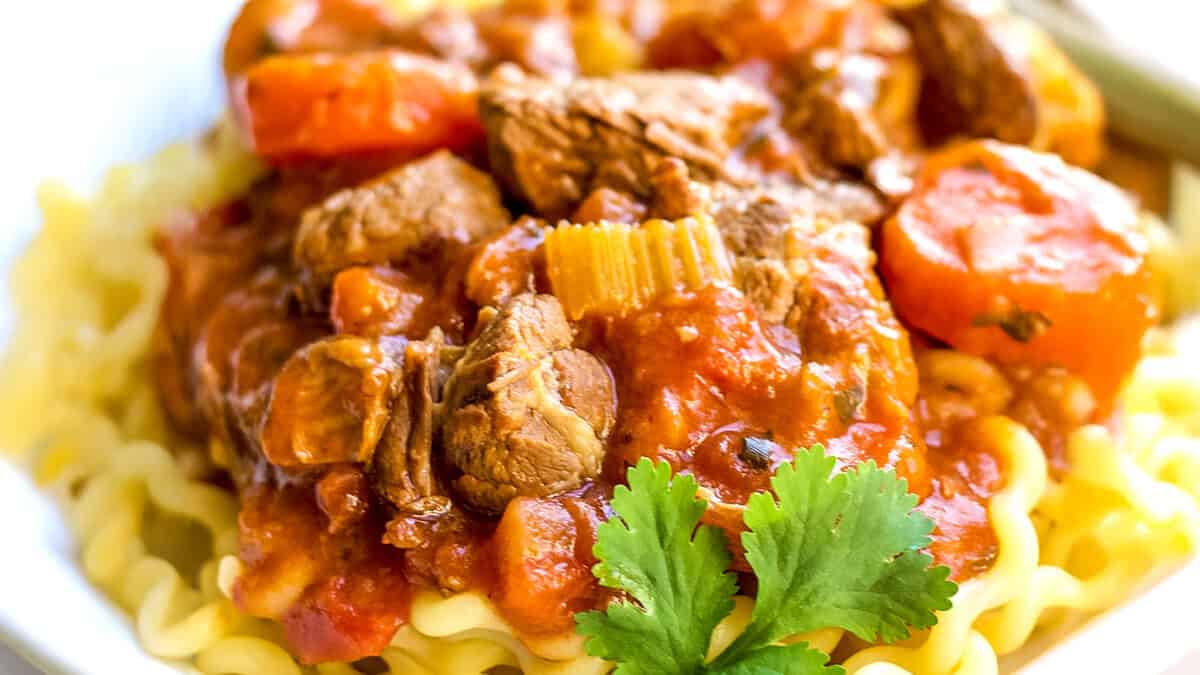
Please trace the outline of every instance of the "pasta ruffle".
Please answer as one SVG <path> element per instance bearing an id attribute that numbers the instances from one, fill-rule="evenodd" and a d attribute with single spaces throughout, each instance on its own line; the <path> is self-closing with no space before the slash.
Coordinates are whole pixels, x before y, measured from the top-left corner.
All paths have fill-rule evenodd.
<path id="1" fill-rule="evenodd" d="M 143 166 L 114 170 L 94 203 L 86 202 L 51 184 L 40 193 L 46 226 L 14 270 L 14 288 L 21 319 L 0 384 L 0 447 L 23 449 L 36 479 L 58 495 L 80 543 L 82 567 L 87 577 L 129 613 L 146 651 L 200 673 L 275 675 L 348 675 L 356 671 L 347 664 L 300 666 L 282 645 L 275 625 L 239 614 L 227 595 L 239 568 L 234 557 L 237 504 L 231 495 L 194 478 L 207 468 L 207 452 L 173 441 L 161 416 L 145 361 L 155 317 L 166 289 L 166 272 L 151 243 L 152 228 L 179 208 L 200 208 L 239 192 L 257 175 L 258 166 L 239 149 L 228 126 L 223 126 L 202 145 L 173 146 Z M 851 649 L 837 630 L 796 637 L 843 655 L 849 672 L 875 675 L 906 673 L 983 675 L 999 672 L 1000 657 L 1019 649 L 1036 629 L 1070 611 L 1078 615 L 1107 608 L 1137 589 L 1165 561 L 1176 561 L 1195 551 L 1200 530 L 1200 368 L 1175 352 L 1168 338 L 1160 337 L 1125 389 L 1121 434 L 1099 427 L 1082 427 L 1068 442 L 1075 469 L 1062 482 L 1049 481 L 1042 451 L 1027 431 L 1009 419 L 994 416 L 979 423 L 1007 467 L 1007 483 L 988 508 L 999 539 L 999 555 L 991 571 L 964 584 L 936 627 L 902 645 Z M 424 595 L 417 598 L 411 620 L 380 657 L 388 673 L 481 673 L 501 664 L 537 675 L 607 672 L 609 665 L 584 655 L 578 637 L 522 643 L 482 595 Z M 715 632 L 714 650 L 731 641 L 747 622 L 753 601 L 739 597 L 735 610 Z M 168 547 L 157 534 L 165 522 L 192 534 Z M 715 257 L 695 248 L 693 260 Z"/>

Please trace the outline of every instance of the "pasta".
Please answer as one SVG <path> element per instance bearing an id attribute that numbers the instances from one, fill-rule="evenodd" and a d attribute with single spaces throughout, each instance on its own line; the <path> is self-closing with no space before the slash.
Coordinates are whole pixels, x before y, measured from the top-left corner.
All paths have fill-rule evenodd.
<path id="1" fill-rule="evenodd" d="M 202 205 L 243 184 L 255 168 L 230 145 L 219 144 L 211 167 L 198 147 L 179 146 L 168 149 L 143 169 L 118 169 L 93 207 L 51 186 L 42 191 L 47 227 L 17 270 L 18 301 L 26 312 L 14 344 L 41 347 L 7 364 L 4 399 L 6 447 L 36 448 L 30 461 L 39 481 L 56 489 L 80 538 L 84 573 L 134 617 L 137 633 L 150 654 L 191 663 L 198 672 L 282 675 L 304 672 L 264 622 L 239 615 L 226 595 L 237 567 L 234 552 L 237 507 L 229 493 L 189 478 L 184 464 L 163 449 L 169 439 L 146 378 L 144 357 L 154 305 L 161 296 L 162 272 L 151 252 L 147 228 L 168 209 L 160 176 L 174 177 L 174 201 Z M 870 675 L 910 673 L 982 675 L 997 672 L 997 656 L 1017 650 L 1054 610 L 1098 611 L 1121 601 L 1159 560 L 1177 560 L 1195 550 L 1200 530 L 1200 377 L 1164 334 L 1155 352 L 1145 358 L 1124 393 L 1129 422 L 1121 438 L 1095 425 L 1078 430 L 1070 440 L 1070 453 L 1088 458 L 1062 482 L 1049 481 L 1040 447 L 1019 425 L 1002 417 L 986 420 L 987 435 L 1009 464 L 1007 486 L 991 500 L 990 512 L 1000 540 L 1000 556 L 990 572 L 961 586 L 953 609 L 915 646 L 870 647 L 846 660 L 848 671 Z M 382 658 L 393 673 L 481 673 L 496 665 L 517 665 L 530 674 L 606 672 L 606 664 L 582 655 L 578 641 L 557 650 L 558 661 L 539 657 L 516 639 L 484 597 L 468 593 L 447 598 L 425 595 L 414 606 L 412 625 L 401 630 Z M 153 513 L 165 513 L 197 523 L 211 540 L 201 560 L 171 561 L 147 552 L 146 523 Z M 722 624 L 713 648 L 732 638 L 748 618 L 751 599 L 740 598 L 737 611 Z M 830 651 L 842 640 L 839 631 L 807 639 Z M 323 675 L 353 673 L 349 666 L 330 664 L 316 668 Z M 67 278 L 49 297 L 38 279 Z M 121 244 L 79 245 L 97 239 Z M 45 412 L 29 414 L 31 400 Z"/>

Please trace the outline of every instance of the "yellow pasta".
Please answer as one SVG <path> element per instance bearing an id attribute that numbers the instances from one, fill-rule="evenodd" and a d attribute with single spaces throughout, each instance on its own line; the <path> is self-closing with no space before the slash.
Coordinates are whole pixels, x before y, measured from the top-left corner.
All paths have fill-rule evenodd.
<path id="1" fill-rule="evenodd" d="M 699 289 L 712 284 L 726 282 L 732 277 L 730 263 L 719 234 L 710 217 L 700 216 L 673 222 L 655 219 L 638 226 L 609 223 L 581 225 L 563 224 L 548 231 L 545 241 L 548 274 L 553 291 L 562 303 L 566 314 L 574 319 L 593 313 L 620 315 L 644 305 L 653 298 L 680 290 Z"/>
<path id="2" fill-rule="evenodd" d="M 3 447 L 19 449 L 37 480 L 58 497 L 80 542 L 82 570 L 95 585 L 129 613 L 146 651 L 202 674 L 349 675 L 356 671 L 346 663 L 303 667 L 283 647 L 274 625 L 241 615 L 227 596 L 240 569 L 235 557 L 237 504 L 233 496 L 196 478 L 181 457 L 204 455 L 170 438 L 155 399 L 145 361 L 154 319 L 165 288 L 165 270 L 151 247 L 150 232 L 176 208 L 198 208 L 241 190 L 258 169 L 222 127 L 209 148 L 178 145 L 141 167 L 116 170 L 92 204 L 51 185 L 40 193 L 47 225 L 13 273 L 21 321 L 0 383 Z M 1157 566 L 1194 553 L 1200 536 L 1200 370 L 1165 333 L 1157 336 L 1124 392 L 1122 435 L 1095 426 L 1079 429 L 1068 441 L 1075 468 L 1061 483 L 1049 480 L 1042 450 L 1024 427 L 1002 416 L 983 420 L 987 437 L 1006 464 L 1007 482 L 988 507 L 999 541 L 999 555 L 991 571 L 964 584 L 936 627 L 902 645 L 866 647 L 844 661 L 849 672 L 870 675 L 989 675 L 998 672 L 998 657 L 1016 650 L 1048 618 L 1066 611 L 1090 613 L 1119 603 Z M 728 280 L 729 264 L 710 220 L 653 221 L 639 228 L 620 225 L 560 226 L 546 237 L 551 280 L 571 315 L 626 311 L 662 293 Z M 516 667 L 535 675 L 606 673 L 610 665 L 586 655 L 577 636 L 522 642 L 488 599 L 472 592 L 445 597 L 426 592 L 415 601 L 411 620 L 379 658 L 386 672 L 438 675 L 487 672 L 497 666 Z M 160 552 L 154 525 L 166 517 L 197 533 L 195 545 Z M 714 649 L 729 643 L 746 624 L 754 601 L 738 597 L 735 611 L 716 630 Z M 844 649 L 842 631 L 826 630 L 799 637 L 824 650 Z"/>

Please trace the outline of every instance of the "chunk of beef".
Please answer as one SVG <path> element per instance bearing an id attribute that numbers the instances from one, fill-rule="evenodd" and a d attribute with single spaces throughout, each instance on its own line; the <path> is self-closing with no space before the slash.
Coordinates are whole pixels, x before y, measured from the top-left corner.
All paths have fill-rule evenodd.
<path id="1" fill-rule="evenodd" d="M 365 475 L 358 467 L 347 465 L 338 465 L 328 471 L 315 485 L 315 493 L 317 506 L 325 517 L 327 522 L 327 530 L 331 533 L 343 532 L 362 520 L 367 514 L 371 504 L 368 484 Z"/>
<path id="2" fill-rule="evenodd" d="M 564 217 L 593 190 L 604 186 L 642 198 L 650 194 L 650 176 L 661 159 L 674 156 L 685 162 L 696 179 L 739 181 L 727 160 L 758 120 L 769 112 L 766 96 L 738 80 L 683 73 L 634 73 L 603 79 L 583 78 L 564 83 L 503 71 L 486 83 L 480 97 L 492 167 L 506 188 L 548 218 Z"/>
<path id="3" fill-rule="evenodd" d="M 258 438 L 270 399 L 275 378 L 288 359 L 298 350 L 328 334 L 328 325 L 321 321 L 309 319 L 277 319 L 262 322 L 245 334 L 230 358 L 232 373 L 226 400 L 231 417 L 242 438 L 254 439 Z"/>
<path id="4" fill-rule="evenodd" d="M 522 294 L 491 314 L 479 336 L 469 344 L 444 389 L 445 418 L 441 438 L 447 460 L 461 473 L 454 485 L 469 505 L 487 512 L 500 512 L 515 496 L 542 496 L 572 489 L 599 474 L 604 454 L 604 443 L 615 419 L 615 389 L 606 366 L 593 355 L 571 347 L 572 333 L 559 303 L 553 296 Z"/>
<path id="5" fill-rule="evenodd" d="M 259 436 L 262 452 L 271 463 L 285 467 L 338 463 L 362 463 L 370 460 L 388 422 L 394 380 L 400 368 L 396 352 L 398 342 L 387 338 L 374 340 L 353 336 L 334 336 L 310 344 L 294 353 L 283 366 L 276 377 Z"/>
<path id="6" fill-rule="evenodd" d="M 464 290 L 466 297 L 481 307 L 501 305 L 517 295 L 535 290 L 538 285 L 538 275 L 544 273 L 542 243 L 545 237 L 546 225 L 544 221 L 523 215 L 509 227 L 480 246 L 471 262 L 466 274 Z"/>
<path id="7" fill-rule="evenodd" d="M 251 355 L 248 349 L 239 366 L 238 353 L 251 337 L 266 326 L 286 320 L 291 293 L 291 278 L 268 266 L 245 283 L 226 294 L 207 313 L 190 352 L 190 381 L 192 396 L 203 416 L 213 452 L 222 464 L 231 464 L 234 457 L 243 450 L 251 450 L 237 432 L 241 425 L 237 404 L 230 395 L 238 370 L 270 367 L 257 361 L 260 354 Z"/>
<path id="8" fill-rule="evenodd" d="M 956 133 L 992 137 L 1016 144 L 1028 144 L 1036 135 L 1038 124 L 1038 105 L 1034 83 L 1024 67 L 1015 41 L 1006 35 L 1008 18 L 1002 12 L 998 3 L 967 0 L 928 0 L 898 13 L 910 32 L 926 76 L 922 93 L 922 107 L 934 113 L 923 117 L 936 137 Z"/>
<path id="9" fill-rule="evenodd" d="M 710 210 L 712 197 L 710 187 L 692 180 L 686 164 L 681 160 L 672 157 L 665 159 L 658 164 L 651 178 L 652 194 L 650 201 L 650 216 L 672 221 L 687 218 Z"/>
<path id="10" fill-rule="evenodd" d="M 447 345 L 441 329 L 434 329 L 425 341 L 393 337 L 371 338 L 342 335 L 313 342 L 286 357 L 285 348 L 309 337 L 312 332 L 299 322 L 264 326 L 239 351 L 240 358 L 262 355 L 235 382 L 237 408 L 248 422 L 247 433 L 258 434 L 264 455 L 277 466 L 355 464 L 367 472 L 377 493 L 406 515 L 442 514 L 450 508 L 450 501 L 435 479 L 432 457 L 438 395 L 462 349 Z M 270 398 L 264 401 L 264 383 Z"/>
<path id="11" fill-rule="evenodd" d="M 452 505 L 434 475 L 433 450 L 437 402 L 452 365 L 462 353 L 461 348 L 448 346 L 441 331 L 435 328 L 426 340 L 408 342 L 403 351 L 403 368 L 396 383 L 390 418 L 373 458 L 371 471 L 376 491 L 405 515 L 429 515 L 445 513 Z"/>
<path id="12" fill-rule="evenodd" d="M 265 238 L 264 233 L 250 223 L 250 210 L 244 201 L 238 200 L 200 213 L 171 219 L 162 226 L 155 236 L 155 247 L 167 264 L 169 281 L 151 346 L 151 365 L 164 409 L 178 430 L 201 437 L 206 433 L 207 413 L 197 400 L 202 394 L 194 367 L 193 348 L 212 312 L 222 305 L 224 299 L 264 266 L 256 245 Z"/>
<path id="13" fill-rule="evenodd" d="M 714 219 L 733 258 L 734 281 L 758 309 L 761 317 L 771 323 L 783 323 L 802 300 L 801 292 L 805 270 L 804 262 L 788 250 L 797 228 L 816 228 L 819 216 L 788 203 L 786 194 L 777 194 L 767 191 L 748 193 L 724 193 L 715 207 Z"/>
<path id="14" fill-rule="evenodd" d="M 491 235 L 509 224 L 509 215 L 501 203 L 499 192 L 489 176 L 446 151 L 440 151 L 423 159 L 407 164 L 361 186 L 336 193 L 317 206 L 308 209 L 302 216 L 293 251 L 294 262 L 302 272 L 304 297 L 309 304 L 321 307 L 325 290 L 339 270 L 353 265 L 399 263 L 420 252 L 427 252 L 449 243 L 465 244 Z"/>
<path id="15" fill-rule="evenodd" d="M 895 391 L 896 401 L 910 402 L 915 394 L 914 368 L 906 334 L 889 305 L 876 274 L 870 231 L 858 222 L 834 220 L 798 206 L 784 193 L 762 192 L 721 203 L 716 218 L 728 248 L 735 259 L 734 280 L 768 322 L 782 324 L 795 339 L 794 347 L 806 360 L 845 364 L 830 410 L 845 422 L 859 418 L 870 391 Z"/>
<path id="16" fill-rule="evenodd" d="M 752 186 L 741 186 L 723 182 L 703 183 L 692 179 L 685 164 L 672 157 L 660 162 L 651 180 L 650 217 L 674 220 L 709 212 L 716 218 L 718 227 L 723 229 L 723 221 L 736 226 L 732 216 L 722 218 L 721 211 L 731 209 L 735 213 L 755 203 L 778 204 L 794 213 L 834 220 L 847 220 L 869 225 L 876 223 L 886 214 L 885 206 L 877 193 L 863 183 L 813 178 L 806 184 L 799 184 L 791 181 L 767 178 Z"/>
<path id="17" fill-rule="evenodd" d="M 809 283 L 814 244 L 836 229 L 854 230 L 863 236 L 845 242 L 849 254 L 867 256 L 868 262 L 860 268 L 863 273 L 874 278 L 868 230 L 861 219 L 847 217 L 847 213 L 861 215 L 874 213 L 878 202 L 861 203 L 853 194 L 838 194 L 839 188 L 821 193 L 788 185 L 765 185 L 750 189 L 734 189 L 718 186 L 711 195 L 713 218 L 732 257 L 735 284 L 753 301 L 763 319 L 771 323 L 784 323 L 792 327 L 801 320 L 810 299 Z"/>
<path id="18" fill-rule="evenodd" d="M 570 221 L 574 223 L 596 223 L 603 222 L 633 224 L 641 223 L 645 218 L 646 206 L 626 193 L 603 187 L 591 192 L 580 204 L 571 215 Z"/>
<path id="19" fill-rule="evenodd" d="M 678 160 L 669 159 L 662 162 L 652 178 L 653 189 L 650 216 L 674 220 L 702 213 L 710 213 L 732 258 L 735 283 L 753 302 L 763 319 L 771 323 L 782 323 L 800 300 L 798 284 L 806 270 L 800 243 L 831 223 L 846 223 L 860 228 L 881 218 L 884 212 L 877 194 L 858 183 L 817 181 L 804 186 L 789 182 L 767 181 L 753 187 L 734 186 L 725 183 L 705 184 L 691 180 L 686 166 Z"/>
<path id="20" fill-rule="evenodd" d="M 827 160 L 836 165 L 863 169 L 872 161 L 886 153 L 890 145 L 874 111 L 885 66 L 877 59 L 861 55 L 848 55 L 834 63 L 818 64 L 820 71 L 813 82 L 799 91 L 792 101 L 785 123 L 787 127 L 813 144 Z"/>

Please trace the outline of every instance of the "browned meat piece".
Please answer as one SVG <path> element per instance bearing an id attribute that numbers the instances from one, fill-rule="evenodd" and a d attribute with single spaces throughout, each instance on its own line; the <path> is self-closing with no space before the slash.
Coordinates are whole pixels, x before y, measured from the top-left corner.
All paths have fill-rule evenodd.
<path id="1" fill-rule="evenodd" d="M 625 193 L 606 187 L 602 187 L 591 192 L 580 204 L 571 215 L 569 220 L 574 223 L 597 223 L 602 222 L 636 224 L 644 220 L 646 208 L 642 203 Z"/>
<path id="2" fill-rule="evenodd" d="M 487 133 L 492 168 L 507 189 L 530 204 L 539 214 L 549 218 L 564 217 L 595 188 L 607 187 L 644 198 L 650 194 L 650 176 L 663 157 L 677 157 L 685 162 L 695 178 L 736 180 L 727 160 L 755 123 L 769 111 L 766 96 L 735 79 L 678 73 L 635 73 L 603 79 L 578 79 L 565 83 L 524 76 L 506 69 L 495 76 L 482 88 L 480 106 Z"/>
<path id="3" fill-rule="evenodd" d="M 966 0 L 928 0 L 898 14 L 909 30 L 926 76 L 922 94 L 922 106 L 936 114 L 923 116 L 923 122 L 930 122 L 935 136 L 957 133 L 991 137 L 1017 144 L 1028 144 L 1036 135 L 1038 124 L 1038 108 L 1035 86 L 1025 69 L 1015 43 L 1005 36 L 1007 16 L 987 9 L 998 7 L 999 3 L 983 3 Z"/>
<path id="4" fill-rule="evenodd" d="M 717 189 L 712 196 L 714 220 L 734 261 L 734 281 L 759 309 L 764 320 L 773 323 L 784 323 L 792 327 L 801 320 L 808 303 L 810 263 L 817 242 L 829 237 L 831 231 L 844 229 L 859 232 L 863 236 L 846 240 L 847 255 L 864 255 L 871 259 L 862 272 L 873 277 L 868 229 L 862 224 L 873 219 L 847 217 L 847 212 L 872 213 L 867 204 L 855 206 L 857 200 L 845 195 L 822 194 L 785 185 L 770 185 L 748 190 Z M 877 213 L 878 203 L 872 199 L 870 203 Z"/>
<path id="5" fill-rule="evenodd" d="M 721 183 L 706 185 L 690 180 L 686 167 L 680 161 L 670 159 L 661 163 L 652 180 L 654 194 L 651 203 L 651 216 L 677 220 L 702 212 L 711 214 L 732 258 L 735 284 L 751 299 L 763 319 L 771 323 L 783 323 L 800 301 L 801 283 L 805 274 L 804 241 L 832 223 L 839 222 L 866 230 L 862 225 L 875 222 L 884 215 L 883 206 L 875 193 L 862 184 L 815 181 L 808 186 L 782 182 L 767 182 L 755 187 L 739 187 Z"/>
<path id="6" fill-rule="evenodd" d="M 653 217 L 674 221 L 694 216 L 699 213 L 710 211 L 711 191 L 709 187 L 692 181 L 687 166 L 682 160 L 671 157 L 660 162 L 651 178 L 653 193 L 650 203 L 650 212 Z"/>
<path id="7" fill-rule="evenodd" d="M 312 320 L 279 319 L 262 322 L 244 335 L 231 357 L 232 376 L 226 400 L 232 419 L 244 438 L 258 438 L 270 398 L 275 377 L 286 362 L 298 349 L 328 334 L 328 324 Z"/>
<path id="8" fill-rule="evenodd" d="M 879 87 L 886 69 L 879 60 L 861 55 L 849 55 L 825 68 L 812 83 L 802 89 L 793 100 L 785 122 L 786 126 L 800 136 L 811 141 L 827 160 L 836 165 L 862 169 L 889 149 L 889 142 L 874 112 Z"/>
<path id="9" fill-rule="evenodd" d="M 439 7 L 398 30 L 394 40 L 397 46 L 416 51 L 430 54 L 444 60 L 462 63 L 478 68 L 488 57 L 488 51 L 470 14 L 461 9 L 450 7 Z"/>
<path id="10" fill-rule="evenodd" d="M 767 179 L 752 187 L 737 186 L 726 183 L 704 184 L 691 179 L 686 165 L 672 157 L 661 162 L 651 180 L 653 192 L 650 202 L 651 217 L 675 220 L 706 212 L 713 213 L 719 228 L 736 225 L 735 214 L 757 203 L 762 208 L 785 208 L 788 213 L 838 220 L 847 220 L 870 225 L 875 223 L 887 214 L 878 194 L 862 183 L 813 179 L 803 186 L 789 181 Z"/>
<path id="11" fill-rule="evenodd" d="M 336 463 L 362 463 L 370 460 L 388 422 L 393 381 L 400 369 L 396 351 L 403 342 L 390 339 L 373 340 L 352 336 L 335 336 L 312 343 L 296 352 L 289 358 L 277 375 L 260 433 L 260 446 L 266 458 L 278 467 Z"/>
<path id="12" fill-rule="evenodd" d="M 441 437 L 446 458 L 461 473 L 454 486 L 470 505 L 484 511 L 498 513 L 515 496 L 542 496 L 571 489 L 600 474 L 605 442 L 615 417 L 615 396 L 612 378 L 605 365 L 590 353 L 572 348 L 572 334 L 559 302 L 551 296 L 524 294 L 513 299 L 488 318 L 482 332 L 467 348 L 445 387 L 445 419 Z"/>
<path id="13" fill-rule="evenodd" d="M 797 302 L 805 270 L 802 262 L 789 259 L 787 248 L 791 242 L 788 238 L 794 227 L 813 226 L 815 216 L 794 208 L 768 192 L 753 194 L 724 194 L 715 210 L 715 221 L 723 235 L 727 248 L 734 257 L 734 281 L 758 309 L 762 318 L 771 323 L 783 323 Z"/>
<path id="14" fill-rule="evenodd" d="M 447 243 L 466 244 L 486 237 L 508 226 L 509 215 L 501 203 L 499 192 L 489 176 L 446 151 L 440 151 L 423 159 L 405 165 L 363 185 L 336 193 L 303 214 L 293 249 L 294 262 L 302 272 L 305 301 L 312 305 L 322 306 L 324 292 L 337 272 L 349 266 L 401 262 L 415 254 L 429 251 Z"/>
<path id="15" fill-rule="evenodd" d="M 509 227 L 480 246 L 467 271 L 464 289 L 466 297 L 481 307 L 497 306 L 506 302 L 517 295 L 535 290 L 538 285 L 538 276 L 544 273 L 542 245 L 546 229 L 546 222 L 523 215 Z"/>
<path id="16" fill-rule="evenodd" d="M 272 268 L 266 268 L 249 281 L 229 292 L 209 310 L 190 352 L 190 380 L 193 396 L 207 426 L 213 453 L 221 464 L 231 464 L 236 451 L 248 449 L 237 431 L 240 425 L 238 412 L 229 397 L 236 370 L 248 368 L 249 363 L 237 364 L 235 357 L 242 344 L 256 331 L 262 327 L 285 319 L 291 294 L 291 278 Z"/>
<path id="17" fill-rule="evenodd" d="M 359 468 L 346 465 L 331 468 L 315 485 L 316 503 L 328 521 L 327 530 L 331 533 L 345 531 L 365 517 L 371 504 L 369 490 L 365 476 Z"/>
<path id="18" fill-rule="evenodd" d="M 270 323 L 249 335 L 235 357 L 236 370 L 232 401 L 247 434 L 260 439 L 263 453 L 274 465 L 285 466 L 344 463 L 358 465 L 369 474 L 377 493 L 407 515 L 443 514 L 451 504 L 435 480 L 432 457 L 437 397 L 462 349 L 447 345 L 441 329 L 434 329 L 426 340 L 414 341 L 396 337 L 370 338 L 343 335 L 316 341 L 295 351 L 297 347 L 311 340 L 316 326 L 308 328 L 300 321 Z"/>
<path id="19" fill-rule="evenodd" d="M 426 340 L 409 342 L 403 351 L 403 369 L 395 386 L 395 394 L 391 408 L 391 418 L 376 450 L 371 469 L 376 491 L 404 514 L 411 515 L 444 514 L 452 504 L 436 481 L 432 458 L 437 400 L 453 364 L 461 354 L 461 348 L 447 346 L 441 331 L 436 328 Z"/>

